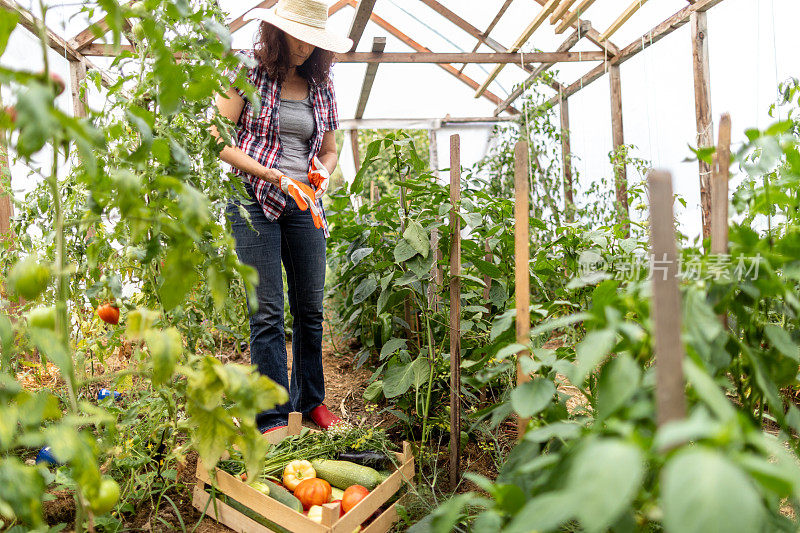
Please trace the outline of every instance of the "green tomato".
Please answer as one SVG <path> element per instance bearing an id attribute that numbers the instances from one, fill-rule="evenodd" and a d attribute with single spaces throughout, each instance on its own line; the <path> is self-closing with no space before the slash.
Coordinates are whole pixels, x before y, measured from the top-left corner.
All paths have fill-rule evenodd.
<path id="1" fill-rule="evenodd" d="M 52 307 L 41 307 L 31 310 L 27 315 L 28 324 L 31 327 L 55 330 L 56 316 L 56 309 L 53 305 Z"/>
<path id="2" fill-rule="evenodd" d="M 110 477 L 104 476 L 101 481 L 97 493 L 90 501 L 90 507 L 93 513 L 100 515 L 107 513 L 113 509 L 119 500 L 120 492 L 119 484 Z"/>
<path id="3" fill-rule="evenodd" d="M 140 22 L 133 25 L 132 29 L 132 33 L 134 37 L 137 41 L 144 41 L 146 34 L 145 30 L 141 22 Z"/>
<path id="4" fill-rule="evenodd" d="M 148 11 L 143 1 L 137 1 L 131 5 L 131 10 L 135 16 L 139 17 L 143 17 L 148 15 Z"/>
<path id="5" fill-rule="evenodd" d="M 36 257 L 30 256 L 29 257 L 15 264 L 9 273 L 8 282 L 9 287 L 15 292 L 27 300 L 33 300 L 41 294 L 47 287 L 51 278 L 51 272 L 49 266 L 38 263 Z"/>

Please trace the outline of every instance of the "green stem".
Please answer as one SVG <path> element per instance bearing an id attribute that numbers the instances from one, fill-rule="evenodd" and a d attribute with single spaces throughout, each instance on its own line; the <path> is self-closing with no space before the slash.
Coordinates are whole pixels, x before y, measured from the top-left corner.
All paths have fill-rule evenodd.
<path id="1" fill-rule="evenodd" d="M 428 344 L 428 352 L 430 367 L 429 378 L 427 386 L 427 391 L 423 413 L 423 424 L 421 445 L 427 442 L 427 438 L 429 430 L 428 423 L 431 400 L 432 390 L 435 372 L 435 354 L 433 346 L 433 336 L 430 322 L 430 318 L 424 305 L 420 307 L 422 310 L 426 326 L 426 332 Z"/>

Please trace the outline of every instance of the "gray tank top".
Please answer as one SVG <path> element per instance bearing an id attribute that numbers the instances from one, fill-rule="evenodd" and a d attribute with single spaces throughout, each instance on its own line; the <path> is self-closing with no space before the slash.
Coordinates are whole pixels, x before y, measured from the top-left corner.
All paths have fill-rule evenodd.
<path id="1" fill-rule="evenodd" d="M 303 101 L 281 99 L 279 115 L 280 119 L 279 129 L 282 148 L 282 156 L 277 167 L 287 176 L 305 184 L 309 184 L 308 176 L 310 144 L 315 128 L 315 123 L 310 91 L 309 96 Z"/>

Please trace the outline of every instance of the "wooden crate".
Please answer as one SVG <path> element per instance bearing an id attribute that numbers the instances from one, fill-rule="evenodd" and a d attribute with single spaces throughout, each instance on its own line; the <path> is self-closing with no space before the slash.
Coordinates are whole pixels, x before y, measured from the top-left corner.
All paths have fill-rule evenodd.
<path id="1" fill-rule="evenodd" d="M 217 497 L 212 500 L 212 496 L 205 488 L 213 484 L 208 471 L 202 461 L 198 460 L 193 501 L 194 507 L 236 531 L 244 533 L 268 533 L 283 529 L 296 533 L 351 533 L 370 517 L 406 484 L 413 487 L 415 470 L 413 455 L 409 443 L 403 442 L 403 452 L 396 454 L 399 466 L 389 477 L 340 519 L 339 503 L 323 505 L 322 524 L 314 522 L 306 516 L 259 492 L 237 478 L 219 469 L 214 469 L 216 491 L 238 502 L 277 526 L 273 529 L 249 517 Z M 402 502 L 401 498 L 360 531 L 364 533 L 386 533 L 398 519 L 397 506 Z M 268 433 L 264 437 L 273 445 L 288 436 L 299 434 L 302 428 L 300 413 L 290 413 L 288 426 Z"/>

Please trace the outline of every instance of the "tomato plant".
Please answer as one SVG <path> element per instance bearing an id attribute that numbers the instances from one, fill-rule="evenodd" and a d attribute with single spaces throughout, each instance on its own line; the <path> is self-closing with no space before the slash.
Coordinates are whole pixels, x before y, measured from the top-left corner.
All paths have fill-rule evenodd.
<path id="1" fill-rule="evenodd" d="M 214 464 L 224 451 L 234 445 L 243 452 L 248 469 L 255 470 L 263 460 L 266 444 L 254 424 L 255 413 L 287 400 L 286 392 L 248 366 L 224 365 L 217 358 L 203 353 L 224 337 L 243 340 L 246 329 L 244 294 L 256 282 L 253 269 L 239 263 L 223 214 L 226 202 L 243 192 L 241 181 L 229 177 L 218 160 L 222 147 L 208 130 L 213 123 L 230 143 L 230 123 L 216 114 L 213 102 L 230 85 L 224 72 L 240 61 L 230 53 L 230 38 L 217 3 L 146 0 L 135 7 L 111 1 L 100 3 L 107 14 L 110 44 L 120 45 L 123 16 L 137 18 L 143 38 L 132 51 L 121 51 L 111 65 L 120 74 L 118 81 L 103 89 L 99 72 L 90 71 L 80 89 L 104 91 L 102 107 L 88 109 L 87 118 L 69 116 L 55 105 L 63 83 L 53 78 L 47 46 L 41 48 L 44 71 L 38 74 L 6 68 L 0 72 L 0 82 L 10 90 L 13 112 L 3 113 L 10 149 L 31 169 L 31 181 L 37 185 L 16 205 L 13 246 L 4 240 L 0 268 L 19 296 L 14 307 L 0 310 L 0 416 L 10 428 L 0 440 L 0 515 L 24 529 L 42 526 L 41 502 L 53 476 L 17 458 L 47 444 L 63 464 L 55 475 L 60 485 L 73 491 L 76 503 L 75 529 L 82 532 L 91 523 L 89 516 L 107 511 L 118 499 L 120 511 L 133 509 L 131 502 L 152 497 L 159 504 L 173 464 L 194 448 L 208 464 Z M 44 361 L 56 365 L 64 388 L 58 391 L 26 391 L 14 378 L 23 361 L 38 352 Z M 112 300 L 125 310 L 125 328 L 99 328 L 92 311 Z M 21 15 L 15 10 L 0 10 L 0 54 Z M 125 402 L 89 403 L 99 383 L 124 392 Z M 105 364 L 108 356 L 127 352 L 126 367 L 112 371 Z M 94 516 L 94 525 L 119 530 L 120 518 Z M 116 322 L 119 310 L 103 305 L 102 315 Z M 100 464 L 117 480 L 126 480 L 120 485 L 101 474 Z M 28 313 L 28 321 L 16 320 L 15 313 Z M 254 88 L 237 80 L 252 96 Z M 27 232 L 32 227 L 46 228 L 46 232 Z"/>

